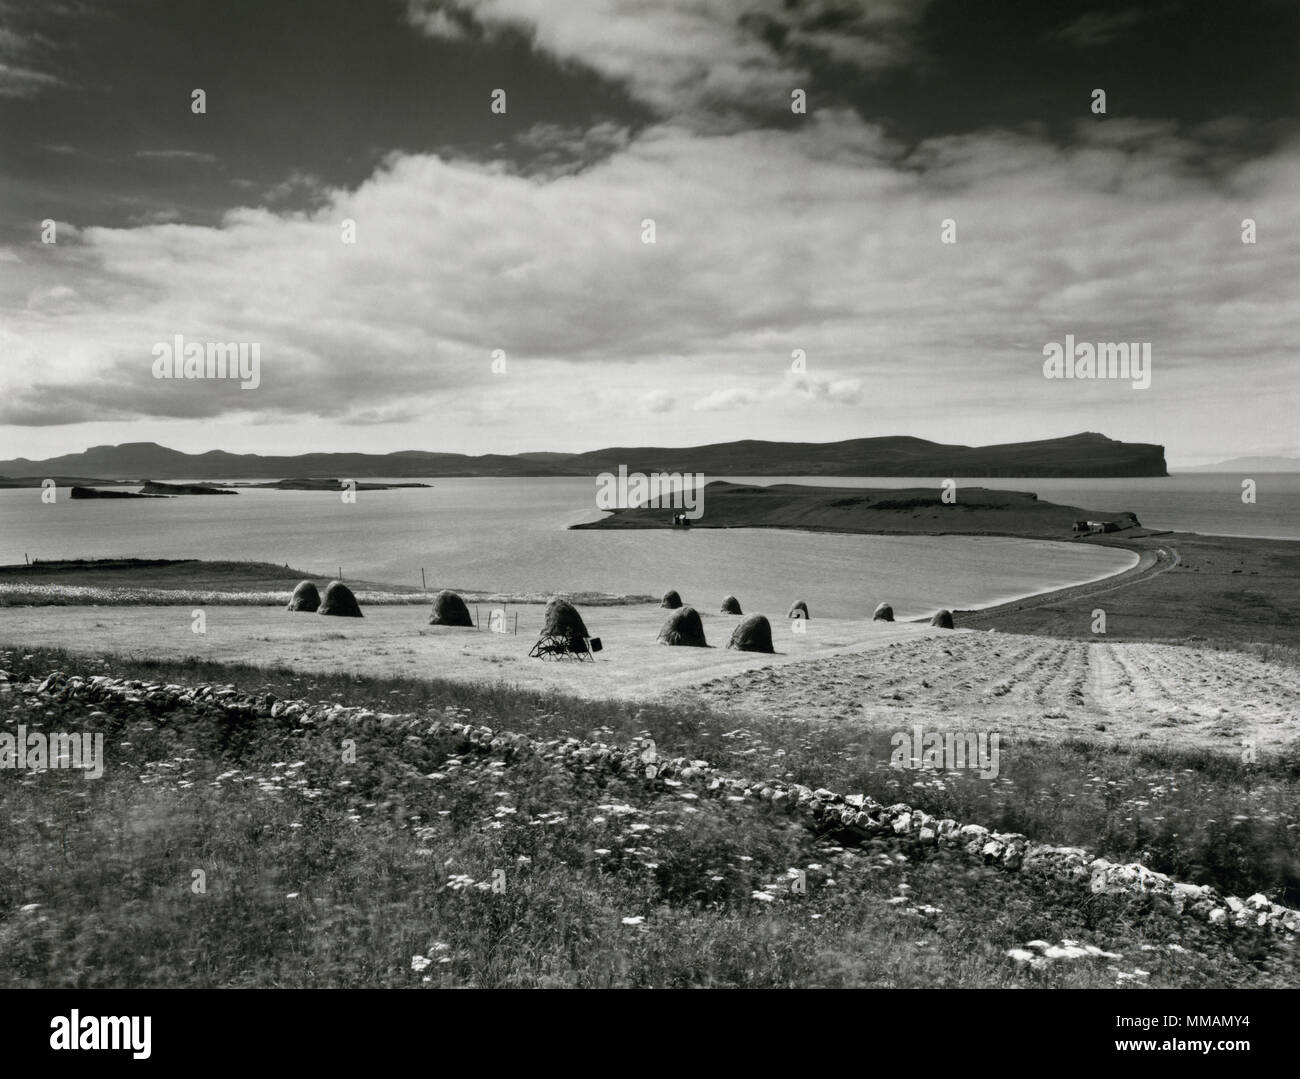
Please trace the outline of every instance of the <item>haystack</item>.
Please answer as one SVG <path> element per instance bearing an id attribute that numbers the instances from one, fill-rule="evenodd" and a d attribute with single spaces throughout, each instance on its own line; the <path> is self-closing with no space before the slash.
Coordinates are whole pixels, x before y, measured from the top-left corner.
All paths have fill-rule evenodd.
<path id="1" fill-rule="evenodd" d="M 661 608 L 676 610 L 683 606 L 682 601 L 678 592 L 674 590 L 670 590 L 664 594 L 661 603 Z"/>
<path id="2" fill-rule="evenodd" d="M 547 604 L 544 615 L 544 623 L 540 636 L 558 636 L 566 639 L 580 650 L 586 650 L 582 640 L 590 636 L 583 620 L 576 608 L 566 600 L 556 597 Z"/>
<path id="3" fill-rule="evenodd" d="M 739 615 L 743 613 L 737 599 L 733 595 L 729 595 L 724 598 L 721 607 L 721 613 Z"/>
<path id="4" fill-rule="evenodd" d="M 321 604 L 321 599 L 318 589 L 312 581 L 304 580 L 295 587 L 287 608 L 289 611 L 316 612 Z"/>
<path id="5" fill-rule="evenodd" d="M 327 587 L 318 614 L 345 617 L 363 617 L 358 602 L 350 589 L 340 581 L 332 581 Z"/>
<path id="6" fill-rule="evenodd" d="M 434 596 L 431 614 L 428 624 L 472 628 L 474 624 L 464 600 L 455 592 L 448 590 L 441 590 Z"/>
<path id="7" fill-rule="evenodd" d="M 772 631 L 768 619 L 762 615 L 751 615 L 738 625 L 733 632 L 727 648 L 752 652 L 773 653 Z"/>
<path id="8" fill-rule="evenodd" d="M 878 605 L 873 614 L 873 620 L 877 620 L 890 622 L 894 622 L 894 613 L 891 605 L 883 602 Z"/>
<path id="9" fill-rule="evenodd" d="M 673 613 L 664 624 L 658 635 L 658 641 L 666 645 L 681 646 L 708 647 L 700 616 L 694 608 L 685 606 Z"/>
<path id="10" fill-rule="evenodd" d="M 946 609 L 941 609 L 933 615 L 930 621 L 930 626 L 947 629 L 953 629 L 954 627 L 952 612 Z"/>
<path id="11" fill-rule="evenodd" d="M 798 618 L 805 619 L 809 619 L 809 610 L 806 602 L 802 600 L 797 600 L 791 606 L 788 613 L 788 618 L 794 619 Z"/>

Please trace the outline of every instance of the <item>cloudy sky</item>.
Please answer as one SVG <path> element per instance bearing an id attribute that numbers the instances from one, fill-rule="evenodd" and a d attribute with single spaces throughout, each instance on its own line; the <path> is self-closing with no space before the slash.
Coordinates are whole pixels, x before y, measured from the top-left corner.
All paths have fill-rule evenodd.
<path id="1" fill-rule="evenodd" d="M 0 456 L 46 457 L 105 443 L 154 440 L 186 451 L 441 450 L 476 453 L 763 439 L 814 441 L 897 433 L 975 445 L 1092 431 L 1166 445 L 1173 466 L 1244 454 L 1300 454 L 1300 365 L 1300 7 L 1284 0 L 1130 4 L 1020 0 L 279 0 L 0 0 Z M 1151 342 L 1152 385 L 1045 380 L 1042 347 L 1071 333 L 1079 341 Z M 154 379 L 153 346 L 174 338 L 261 345 L 261 386 Z M 1258 243 L 1242 243 L 1242 219 L 1256 221 Z M 942 243 L 943 220 L 955 221 L 957 243 Z M 1105 115 L 1093 112 L 1094 89 L 1106 91 Z"/>

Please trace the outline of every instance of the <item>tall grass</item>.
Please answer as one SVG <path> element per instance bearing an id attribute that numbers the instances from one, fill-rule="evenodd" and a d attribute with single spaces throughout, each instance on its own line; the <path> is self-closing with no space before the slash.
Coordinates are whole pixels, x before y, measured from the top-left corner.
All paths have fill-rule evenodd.
<path id="1" fill-rule="evenodd" d="M 483 753 L 450 733 L 418 738 L 377 718 L 328 733 L 257 717 L 220 716 L 199 706 L 158 711 L 145 699 L 89 705 L 11 692 L 0 694 L 5 727 L 103 731 L 111 760 L 101 781 L 63 772 L 0 774 L 0 955 L 0 984 L 79 986 L 905 986 L 1118 985 L 1298 985 L 1295 950 L 1272 937 L 1202 926 L 1150 905 L 973 865 L 959 856 L 881 842 L 847 851 L 759 805 L 696 797 L 664 783 L 565 765 L 547 753 Z M 700 757 L 740 774 L 789 778 L 902 798 L 976 821 L 1002 797 L 1007 811 L 1077 835 L 1097 811 L 1121 821 L 1133 789 L 1092 791 L 1082 779 L 1161 762 L 1097 758 L 1076 773 L 1074 813 L 1032 807 L 1086 747 L 1044 748 L 1041 772 L 992 785 L 973 779 L 909 788 L 913 775 L 882 767 L 870 741 L 843 728 L 729 720 L 689 706 L 591 702 L 508 689 L 182 663 L 118 661 L 33 651 L 0 653 L 0 665 L 16 679 L 56 669 L 174 682 L 216 681 L 252 692 L 353 703 L 380 712 L 417 712 L 524 732 L 542 741 L 570 736 L 622 742 L 647 733 L 662 754 Z M 1005 954 L 1032 939 L 1094 941 L 1123 959 L 1023 968 Z M 1228 803 L 1241 805 L 1256 777 L 1207 762 L 1197 780 Z M 802 871 L 807 888 L 792 892 L 789 882 Z"/>

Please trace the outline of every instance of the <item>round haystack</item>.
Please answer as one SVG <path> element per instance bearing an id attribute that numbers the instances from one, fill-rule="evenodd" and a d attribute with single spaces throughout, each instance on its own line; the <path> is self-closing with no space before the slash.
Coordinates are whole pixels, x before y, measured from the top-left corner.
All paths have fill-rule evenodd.
<path id="1" fill-rule="evenodd" d="M 340 581 L 332 581 L 327 587 L 319 611 L 321 615 L 348 617 L 363 617 L 358 602 L 350 589 Z"/>
<path id="2" fill-rule="evenodd" d="M 708 647 L 703 628 L 701 617 L 693 607 L 685 606 L 674 612 L 665 622 L 658 635 L 658 641 L 666 645 L 681 646 Z"/>
<path id="3" fill-rule="evenodd" d="M 724 598 L 721 607 L 721 613 L 739 615 L 743 613 L 737 599 L 733 595 L 729 595 Z"/>
<path id="4" fill-rule="evenodd" d="M 474 624 L 464 600 L 455 592 L 448 590 L 441 590 L 434 596 L 429 625 L 438 625 L 473 628 Z"/>
<path id="5" fill-rule="evenodd" d="M 289 611 L 316 612 L 321 604 L 321 597 L 315 584 L 309 580 L 304 580 L 295 587 L 287 608 Z"/>
<path id="6" fill-rule="evenodd" d="M 894 613 L 891 605 L 883 602 L 878 605 L 873 614 L 873 620 L 877 620 L 890 622 L 894 622 Z"/>
<path id="7" fill-rule="evenodd" d="M 584 648 L 582 640 L 590 636 L 583 620 L 576 608 L 567 601 L 557 597 L 550 600 L 545 610 L 541 636 L 553 635 L 563 637 L 580 648 Z"/>
<path id="8" fill-rule="evenodd" d="M 806 602 L 802 600 L 797 600 L 791 606 L 788 613 L 788 618 L 793 619 L 807 619 L 810 617 L 808 607 Z"/>
<path id="9" fill-rule="evenodd" d="M 947 629 L 953 629 L 954 627 L 952 612 L 946 609 L 941 609 L 933 615 L 930 621 L 930 626 Z"/>
<path id="10" fill-rule="evenodd" d="M 683 604 L 678 592 L 674 590 L 670 590 L 664 594 L 661 603 L 661 608 L 675 610 L 681 608 Z"/>
<path id="11" fill-rule="evenodd" d="M 738 625 L 733 632 L 727 648 L 751 652 L 774 653 L 771 625 L 764 615 L 751 615 Z"/>

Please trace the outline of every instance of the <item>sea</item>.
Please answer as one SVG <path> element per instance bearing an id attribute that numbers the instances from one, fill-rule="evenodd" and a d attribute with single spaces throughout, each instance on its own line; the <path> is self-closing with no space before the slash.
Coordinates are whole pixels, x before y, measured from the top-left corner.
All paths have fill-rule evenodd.
<path id="1" fill-rule="evenodd" d="M 322 580 L 342 572 L 345 579 L 510 594 L 598 592 L 615 596 L 658 595 L 671 588 L 704 611 L 716 611 L 725 595 L 735 594 L 745 610 L 783 616 L 794 599 L 805 599 L 813 616 L 861 617 L 886 600 L 900 617 L 920 617 L 941 607 L 973 609 L 1104 577 L 1134 565 L 1135 555 L 1116 549 L 1014 538 L 839 535 L 788 530 L 572 531 L 571 524 L 599 519 L 594 478 L 429 478 L 430 487 L 357 492 L 351 505 L 334 493 L 243 489 L 235 496 L 197 496 L 150 500 L 71 500 L 65 487 L 53 504 L 42 503 L 39 489 L 0 489 L 0 565 L 39 559 L 117 557 L 255 560 L 286 564 Z M 1154 479 L 957 478 L 959 493 L 967 485 L 1033 491 L 1042 499 L 1096 510 L 1133 511 L 1147 528 L 1300 540 L 1300 474 L 1258 474 L 1255 504 L 1243 503 L 1240 475 L 1179 474 Z M 944 478 L 711 477 L 743 482 L 893 487 L 941 486 Z"/>

